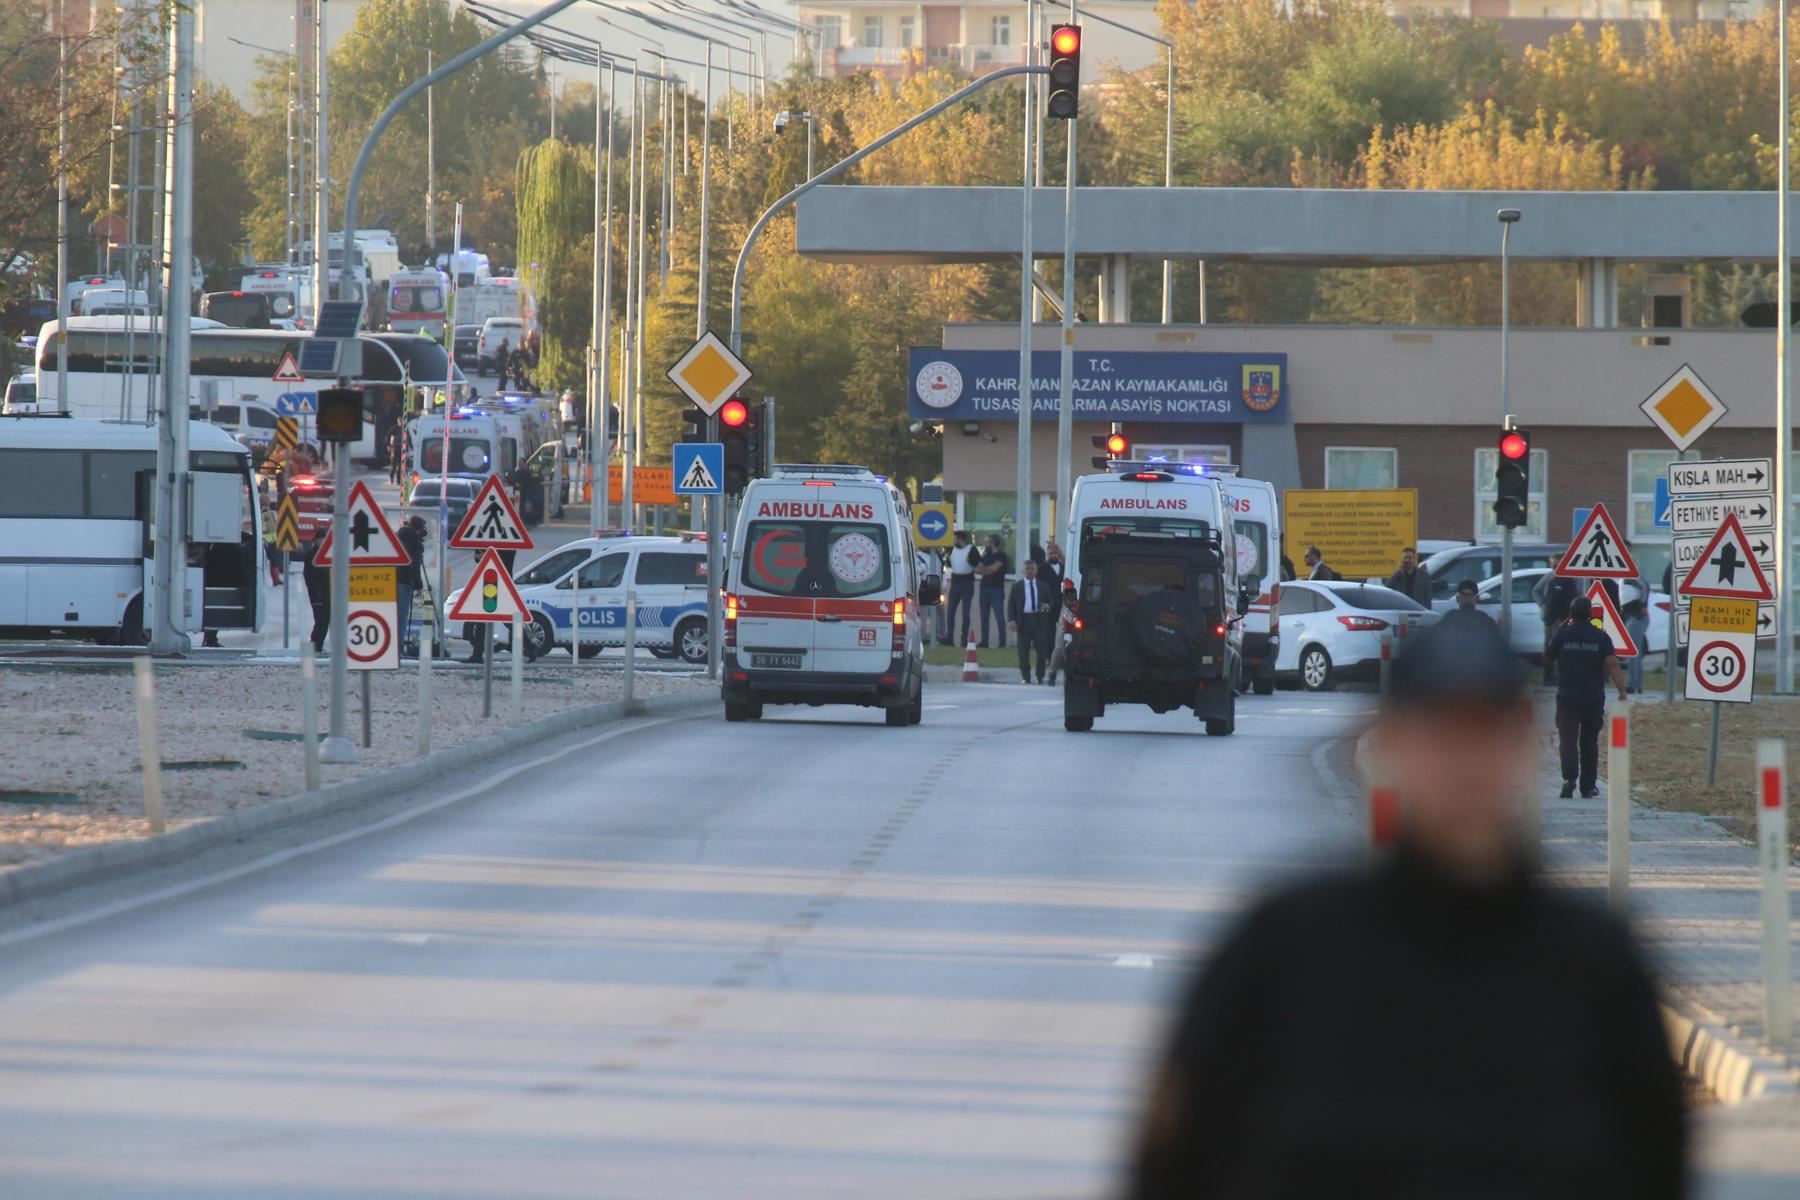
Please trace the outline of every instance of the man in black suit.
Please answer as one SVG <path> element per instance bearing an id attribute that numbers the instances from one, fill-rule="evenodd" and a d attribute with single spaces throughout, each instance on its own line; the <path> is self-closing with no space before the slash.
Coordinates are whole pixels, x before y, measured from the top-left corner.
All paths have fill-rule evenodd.
<path id="1" fill-rule="evenodd" d="M 1043 683 L 1049 659 L 1054 624 L 1055 597 L 1039 578 L 1035 561 L 1028 558 L 1023 563 L 1021 577 L 1013 586 L 1007 605 L 1008 628 L 1015 632 L 1022 678 L 1027 683 L 1032 682 L 1032 653 L 1036 652 L 1036 682 Z"/>
<path id="2" fill-rule="evenodd" d="M 1053 608 L 1053 617 L 1061 602 L 1062 586 L 1067 576 L 1066 562 L 1061 547 L 1054 541 L 1048 541 L 1045 548 L 1045 555 L 1039 566 L 1039 580 L 1046 590 Z"/>

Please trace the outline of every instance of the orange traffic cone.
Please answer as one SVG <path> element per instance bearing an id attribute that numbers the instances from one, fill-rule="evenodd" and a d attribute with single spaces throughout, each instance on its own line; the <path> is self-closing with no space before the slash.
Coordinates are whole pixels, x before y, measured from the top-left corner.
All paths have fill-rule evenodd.
<path id="1" fill-rule="evenodd" d="M 976 630 L 971 626 L 965 650 L 965 660 L 961 676 L 961 682 L 981 682 L 981 675 L 977 657 L 977 649 Z"/>

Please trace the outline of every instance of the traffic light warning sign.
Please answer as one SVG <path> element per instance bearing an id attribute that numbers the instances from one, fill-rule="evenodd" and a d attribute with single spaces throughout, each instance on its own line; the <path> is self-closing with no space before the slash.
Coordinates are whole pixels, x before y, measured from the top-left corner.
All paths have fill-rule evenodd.
<path id="1" fill-rule="evenodd" d="M 528 618 L 525 605 L 496 550 L 489 549 L 484 554 L 448 614 L 449 620 L 508 623 L 516 614 Z"/>

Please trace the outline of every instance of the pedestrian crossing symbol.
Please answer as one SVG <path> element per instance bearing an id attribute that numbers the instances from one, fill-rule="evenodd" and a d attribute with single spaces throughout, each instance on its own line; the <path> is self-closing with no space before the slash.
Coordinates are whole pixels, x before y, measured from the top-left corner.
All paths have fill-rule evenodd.
<path id="1" fill-rule="evenodd" d="M 450 541 L 450 545 L 460 549 L 495 549 L 528 550 L 533 547 L 533 542 L 498 475 L 488 475 Z"/>
<path id="2" fill-rule="evenodd" d="M 675 482 L 674 491 L 679 494 L 719 494 L 723 493 L 724 448 L 722 443 L 686 443 L 673 446 L 673 474 Z"/>
<path id="3" fill-rule="evenodd" d="M 1555 569 L 1556 576 L 1601 579 L 1634 579 L 1639 577 L 1639 572 L 1626 544 L 1603 504 L 1596 503 Z"/>

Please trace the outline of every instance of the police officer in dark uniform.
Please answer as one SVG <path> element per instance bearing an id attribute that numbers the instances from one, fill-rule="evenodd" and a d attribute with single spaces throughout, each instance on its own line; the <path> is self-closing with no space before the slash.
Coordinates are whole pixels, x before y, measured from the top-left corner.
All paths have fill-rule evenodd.
<path id="1" fill-rule="evenodd" d="M 1576 596 L 1569 604 L 1567 620 L 1554 633 L 1546 652 L 1547 662 L 1556 668 L 1558 694 L 1556 716 L 1563 781 L 1560 796 L 1570 798 L 1579 782 L 1581 794 L 1586 799 L 1597 795 L 1598 740 L 1604 715 L 1606 682 L 1610 679 L 1621 702 L 1627 698 L 1626 683 L 1611 638 L 1591 622 L 1591 603 L 1586 596 Z"/>

